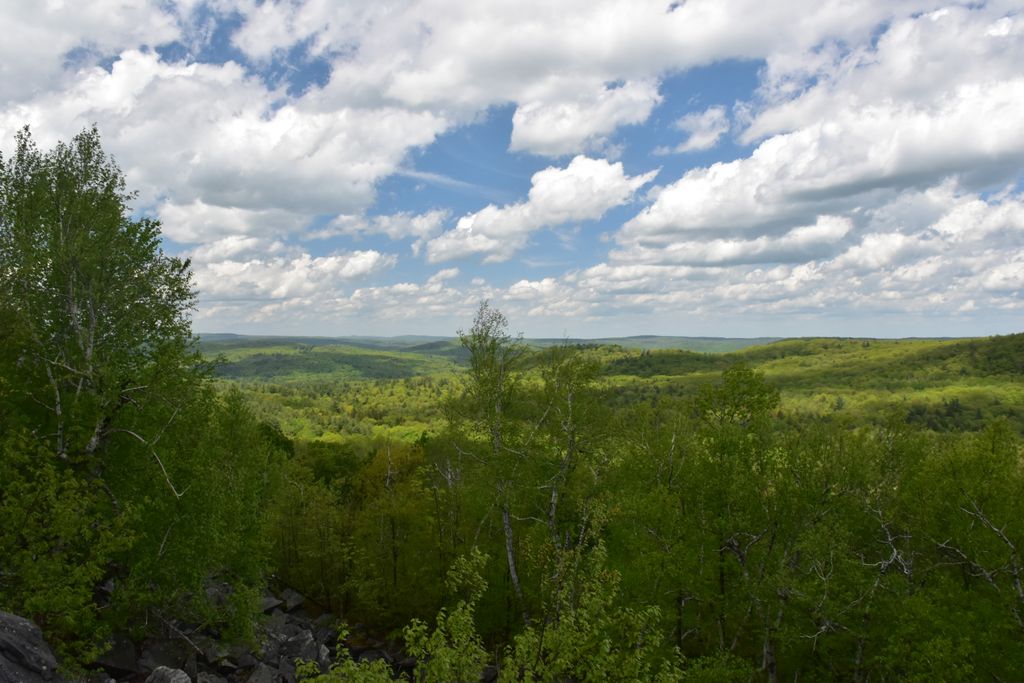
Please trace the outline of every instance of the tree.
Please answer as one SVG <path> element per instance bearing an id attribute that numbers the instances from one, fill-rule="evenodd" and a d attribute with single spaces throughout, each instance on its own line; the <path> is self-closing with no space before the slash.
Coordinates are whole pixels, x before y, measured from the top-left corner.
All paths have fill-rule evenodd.
<path id="1" fill-rule="evenodd" d="M 188 261 L 163 254 L 158 221 L 133 216 L 123 173 L 103 149 L 95 126 L 43 153 L 26 128 L 17 135 L 14 155 L 0 159 L 0 385 L 0 472 L 11 485 L 0 488 L 0 608 L 29 612 L 66 653 L 86 662 L 105 631 L 93 622 L 101 610 L 92 590 L 104 580 L 115 579 L 118 587 L 102 614 L 130 619 L 132 612 L 189 595 L 205 595 L 200 582 L 218 572 L 244 578 L 250 586 L 258 578 L 262 554 L 248 547 L 260 525 L 259 502 L 273 450 L 237 397 L 223 402 L 214 396 L 206 367 L 194 345 L 188 316 L 196 301 Z M 40 599 L 53 585 L 48 577 L 63 574 L 74 578 L 65 591 Z M 25 529 L 48 526 L 40 514 L 53 519 L 52 534 L 30 534 Z M 212 431 L 230 435 L 228 442 L 209 437 Z M 253 591 L 235 590 L 234 602 Z"/>
<path id="2" fill-rule="evenodd" d="M 167 474 L 158 454 L 159 425 L 149 435 L 138 431 L 136 417 L 148 413 L 149 405 L 175 403 L 167 389 L 182 382 L 193 383 L 200 379 L 199 356 L 192 346 L 189 315 L 195 298 L 188 261 L 166 256 L 160 248 L 159 222 L 146 218 L 133 219 L 128 204 L 136 195 L 126 190 L 122 171 L 102 150 L 98 131 L 94 126 L 45 154 L 38 149 L 27 128 L 18 134 L 16 151 L 10 159 L 0 158 L 0 313 L 5 325 L 0 331 L 0 344 L 5 350 L 3 368 L 11 382 L 5 397 L 58 457 L 102 481 L 105 455 L 114 437 L 127 437 L 141 443 L 159 468 Z M 166 475 L 166 483 L 177 496 L 181 492 Z"/>
<path id="3" fill-rule="evenodd" d="M 514 416 L 518 371 L 525 352 L 524 346 L 507 333 L 508 322 L 504 315 L 484 301 L 480 305 L 469 332 L 459 331 L 460 342 L 469 354 L 469 370 L 466 389 L 461 405 L 461 418 L 466 420 L 474 431 L 486 438 L 486 445 L 477 453 L 471 455 L 485 467 L 489 481 L 493 483 L 496 503 L 500 507 L 508 573 L 516 599 L 523 610 L 524 622 L 529 620 L 517 563 L 516 542 L 512 520 L 512 489 L 517 479 L 517 472 L 524 453 L 516 445 L 517 422 Z"/>

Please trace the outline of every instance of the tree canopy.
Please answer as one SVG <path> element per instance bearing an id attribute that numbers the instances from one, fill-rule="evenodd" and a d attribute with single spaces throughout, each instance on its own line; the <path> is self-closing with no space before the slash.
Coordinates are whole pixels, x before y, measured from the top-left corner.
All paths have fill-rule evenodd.
<path id="1" fill-rule="evenodd" d="M 208 367 L 194 347 L 190 317 L 196 297 L 188 261 L 163 253 L 159 222 L 133 214 L 123 172 L 104 151 L 95 126 L 43 152 L 26 128 L 17 135 L 14 154 L 0 160 L 0 383 L 0 511 L 0 607 L 28 613 L 74 657 L 88 658 L 116 617 L 99 620 L 100 612 L 125 616 L 139 608 L 171 602 L 217 573 L 236 572 L 253 585 L 260 579 L 260 555 L 253 542 L 259 507 L 254 491 L 265 486 L 269 451 L 240 399 L 218 399 L 210 387 Z M 104 580 L 119 585 L 106 607 L 93 594 Z"/>

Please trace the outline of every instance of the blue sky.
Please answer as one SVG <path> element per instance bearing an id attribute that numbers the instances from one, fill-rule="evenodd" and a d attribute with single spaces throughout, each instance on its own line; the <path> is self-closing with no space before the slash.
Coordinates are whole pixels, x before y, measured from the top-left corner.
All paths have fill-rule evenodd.
<path id="1" fill-rule="evenodd" d="M 136 210 L 163 221 L 166 251 L 191 257 L 200 294 L 194 325 L 200 331 L 333 335 L 449 334 L 468 324 L 479 300 L 487 298 L 528 336 L 611 336 L 637 334 L 745 336 L 957 336 L 1017 332 L 1024 328 L 1024 19 L 1022 2 L 836 1 L 768 3 L 751 0 L 582 0 L 470 3 L 445 0 L 334 3 L 324 0 L 96 0 L 90 3 L 3 3 L 0 11 L 8 37 L 0 47 L 0 149 L 9 153 L 15 132 L 27 123 L 44 145 L 66 138 L 94 122 L 139 195 Z"/>

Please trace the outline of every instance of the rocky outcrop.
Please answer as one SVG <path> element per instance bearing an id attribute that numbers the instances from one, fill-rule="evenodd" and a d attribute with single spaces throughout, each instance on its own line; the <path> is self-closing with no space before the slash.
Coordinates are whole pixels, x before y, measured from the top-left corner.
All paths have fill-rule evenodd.
<path id="1" fill-rule="evenodd" d="M 24 618 L 4 612 L 0 612 L 0 683 L 55 683 L 61 681 L 56 673 L 57 661 L 52 651 L 43 639 L 40 629 L 32 622 Z"/>
<path id="2" fill-rule="evenodd" d="M 148 676 L 145 683 L 192 683 L 191 679 L 185 671 L 162 666 L 159 666 Z"/>
<path id="3" fill-rule="evenodd" d="M 215 628 L 186 624 L 174 620 L 164 621 L 164 635 L 133 643 L 125 634 L 116 634 L 111 641 L 111 648 L 95 662 L 99 669 L 86 680 L 107 682 L 128 681 L 151 683 L 296 683 L 296 660 L 313 662 L 324 672 L 335 659 L 338 635 L 333 614 L 320 614 L 314 619 L 307 610 L 305 597 L 292 590 L 286 590 L 278 596 L 267 594 L 262 603 L 267 613 L 258 633 L 262 644 L 256 649 L 222 643 Z M 58 662 L 35 623 L 23 618 L 0 611 L 0 683 L 65 683 L 56 673 Z M 384 660 L 396 675 L 411 675 L 416 664 L 395 641 L 376 639 L 357 624 L 344 645 L 353 659 L 362 662 Z"/>
<path id="4" fill-rule="evenodd" d="M 261 646 L 254 648 L 222 642 L 215 628 L 202 628 L 173 620 L 166 621 L 163 635 L 134 644 L 123 636 L 114 636 L 110 650 L 97 660 L 106 676 L 117 681 L 145 679 L 147 683 L 291 683 L 296 681 L 296 660 L 315 662 L 325 672 L 334 658 L 338 631 L 334 628 L 335 618 L 329 614 L 320 614 L 315 618 L 309 613 L 317 608 L 295 590 L 285 589 L 278 595 L 267 592 L 260 603 L 266 617 L 258 630 Z M 382 649 L 377 654 L 381 657 L 391 657 Z M 358 657 L 364 648 L 359 648 L 352 653 Z"/>

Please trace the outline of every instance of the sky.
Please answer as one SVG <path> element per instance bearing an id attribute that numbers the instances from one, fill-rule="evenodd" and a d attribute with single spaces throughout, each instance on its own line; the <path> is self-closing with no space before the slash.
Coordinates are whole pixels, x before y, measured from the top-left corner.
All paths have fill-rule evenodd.
<path id="1" fill-rule="evenodd" d="M 0 151 L 9 156 L 16 131 L 27 125 L 45 148 L 94 124 L 138 195 L 132 210 L 162 221 L 165 252 L 190 258 L 199 295 L 193 326 L 199 332 L 324 335 L 450 335 L 467 326 L 483 298 L 506 314 L 512 330 L 534 337 L 599 337 L 650 334 L 694 336 L 976 336 L 1024 331 L 1024 2 L 805 0 L 515 0 L 346 0 L 3 0 L 0 4 Z"/>

